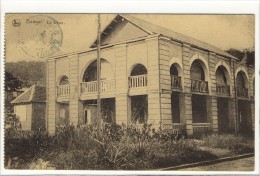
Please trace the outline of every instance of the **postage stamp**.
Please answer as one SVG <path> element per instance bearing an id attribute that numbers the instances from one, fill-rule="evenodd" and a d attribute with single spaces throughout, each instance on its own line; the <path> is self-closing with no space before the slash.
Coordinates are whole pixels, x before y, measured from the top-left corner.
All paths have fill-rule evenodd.
<path id="1" fill-rule="evenodd" d="M 1 172 L 12 175 L 21 174 L 66 174 L 68 170 L 72 174 L 108 174 L 112 175 L 118 171 L 123 175 L 138 173 L 149 175 L 171 173 L 192 174 L 196 172 L 201 175 L 219 171 L 234 174 L 247 172 L 248 176 L 259 173 L 259 136 L 258 91 L 259 85 L 257 72 L 259 61 L 258 39 L 259 35 L 259 12 L 252 11 L 252 13 L 220 13 L 214 14 L 193 12 L 188 14 L 170 13 L 87 13 L 68 13 L 39 12 L 29 13 L 4 12 L 4 60 L 1 66 L 1 96 L 1 133 Z M 253 5 L 249 3 L 248 10 Z"/>

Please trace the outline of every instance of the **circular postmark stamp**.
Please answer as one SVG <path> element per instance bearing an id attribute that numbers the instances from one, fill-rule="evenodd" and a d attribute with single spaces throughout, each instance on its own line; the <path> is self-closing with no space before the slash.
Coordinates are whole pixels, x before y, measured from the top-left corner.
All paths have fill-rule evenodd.
<path id="1" fill-rule="evenodd" d="M 32 57 L 39 58 L 45 58 L 49 57 L 58 51 L 62 44 L 63 38 L 63 34 L 60 26 L 58 21 L 57 21 L 53 18 L 49 16 L 41 15 L 35 15 L 37 16 L 32 16 L 28 18 L 24 21 L 20 23 L 19 27 L 18 36 L 18 44 L 23 51 L 28 55 Z"/>

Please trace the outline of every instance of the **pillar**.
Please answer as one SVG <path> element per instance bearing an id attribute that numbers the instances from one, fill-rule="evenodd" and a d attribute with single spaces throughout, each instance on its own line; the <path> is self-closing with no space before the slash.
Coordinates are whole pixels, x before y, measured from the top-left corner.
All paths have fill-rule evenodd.
<path id="1" fill-rule="evenodd" d="M 159 74 L 160 74 L 159 78 L 160 86 L 160 90 L 161 94 L 160 95 L 161 111 L 161 115 L 162 125 L 167 124 L 172 124 L 171 99 L 171 93 L 172 93 L 171 89 L 171 85 L 170 68 L 169 62 L 171 58 L 170 57 L 170 49 L 168 41 L 166 41 L 162 39 L 160 39 L 159 42 Z"/>
<path id="2" fill-rule="evenodd" d="M 80 95 L 79 88 L 79 64 L 78 66 L 79 55 L 72 55 L 74 56 L 69 56 L 69 65 L 70 63 L 69 72 L 70 89 L 69 106 L 69 121 L 71 124 L 78 125 L 80 117 L 81 119 L 83 115 L 83 111 L 78 111 L 84 109 L 82 108 L 78 108 L 82 106 L 82 102 L 79 99 L 79 93 Z"/>
<path id="3" fill-rule="evenodd" d="M 234 133 L 236 126 L 236 109 L 235 105 L 236 106 L 235 104 L 236 102 L 234 98 L 230 98 L 229 101 L 229 127 L 230 131 L 233 131 Z"/>
<path id="4" fill-rule="evenodd" d="M 186 127 L 186 131 L 188 135 L 192 135 L 193 133 L 193 127 L 192 122 L 193 124 L 192 117 L 192 94 L 186 93 L 183 96 L 183 103 L 184 103 L 183 105 L 185 110 L 184 111 L 184 116 Z"/>
<path id="5" fill-rule="evenodd" d="M 116 87 L 116 96 L 115 101 L 116 109 L 115 107 L 116 115 L 116 123 L 120 125 L 123 123 L 123 124 L 127 124 L 128 123 L 129 109 L 128 110 L 129 106 L 128 89 L 128 84 L 127 65 L 127 46 L 124 44 L 120 45 L 117 45 L 115 48 L 115 58 L 116 60 L 115 65 L 116 71 L 115 69 L 116 75 L 115 73 Z"/>
<path id="6" fill-rule="evenodd" d="M 218 116 L 217 101 L 217 97 L 213 96 L 207 96 L 207 121 L 208 123 L 212 123 L 212 126 L 213 132 L 218 132 Z"/>
<path id="7" fill-rule="evenodd" d="M 161 126 L 162 120 L 161 113 L 160 100 L 161 100 L 160 96 L 161 92 L 160 90 L 159 69 L 159 65 L 158 44 L 158 38 L 151 38 L 153 39 L 148 39 L 146 40 L 147 48 L 147 57 L 148 69 L 147 67 L 148 73 L 148 84 L 147 88 L 148 94 L 148 119 L 147 124 L 152 124 L 152 128 L 156 129 L 157 131 Z"/>
<path id="8" fill-rule="evenodd" d="M 56 123 L 57 105 L 56 100 L 57 96 L 56 91 L 56 65 L 55 60 L 49 60 L 51 61 L 47 61 L 47 82 L 46 86 L 47 92 L 47 129 L 48 133 L 52 134 L 55 133 Z"/>

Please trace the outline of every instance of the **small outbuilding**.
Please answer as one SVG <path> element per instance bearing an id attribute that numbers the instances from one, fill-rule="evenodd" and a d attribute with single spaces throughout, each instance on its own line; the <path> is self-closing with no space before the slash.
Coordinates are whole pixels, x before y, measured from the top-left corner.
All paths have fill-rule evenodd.
<path id="1" fill-rule="evenodd" d="M 21 129 L 24 130 L 29 130 L 34 131 L 40 129 L 45 129 L 46 106 L 46 88 L 45 86 L 41 86 L 34 84 L 36 85 L 32 85 L 29 89 L 24 92 L 11 102 L 14 106 L 14 113 L 18 116 L 21 123 Z"/>

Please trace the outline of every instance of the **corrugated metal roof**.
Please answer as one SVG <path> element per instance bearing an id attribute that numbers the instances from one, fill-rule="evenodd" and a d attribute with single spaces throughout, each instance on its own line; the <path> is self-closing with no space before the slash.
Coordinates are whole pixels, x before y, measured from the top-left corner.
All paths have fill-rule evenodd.
<path id="1" fill-rule="evenodd" d="M 217 47 L 207 43 L 179 33 L 173 31 L 162 27 L 143 20 L 137 18 L 130 15 L 124 14 L 118 14 L 114 19 L 118 19 L 119 17 L 124 18 L 133 24 L 137 26 L 150 34 L 156 34 L 164 36 L 169 38 L 175 41 L 193 46 L 195 46 L 204 50 L 210 51 L 223 56 L 234 59 L 238 59 L 237 58 L 224 51 Z M 103 31 L 103 32 L 108 28 L 111 23 L 112 25 L 113 20 L 112 21 Z M 95 47 L 96 40 L 91 46 L 91 47 Z"/>
<path id="2" fill-rule="evenodd" d="M 37 85 L 32 85 L 30 88 L 21 94 L 15 99 L 10 103 L 15 104 L 26 103 L 37 102 L 45 102 L 46 100 L 46 87 Z"/>

